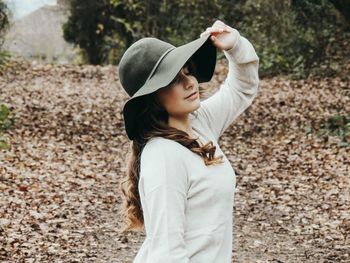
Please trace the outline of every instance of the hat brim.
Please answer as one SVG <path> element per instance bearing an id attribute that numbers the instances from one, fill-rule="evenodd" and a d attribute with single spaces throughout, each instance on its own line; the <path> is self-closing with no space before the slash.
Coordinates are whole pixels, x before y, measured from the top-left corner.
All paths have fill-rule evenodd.
<path id="1" fill-rule="evenodd" d="M 158 65 L 153 74 L 146 82 L 125 104 L 123 108 L 123 113 L 126 133 L 131 141 L 134 137 L 135 123 L 137 120 L 137 115 L 140 111 L 141 101 L 139 97 L 152 93 L 159 89 L 168 85 L 175 77 L 189 59 L 192 58 L 196 66 L 196 70 L 197 72 L 196 77 L 199 83 L 210 81 L 213 75 L 215 69 L 217 52 L 216 48 L 212 43 L 210 39 L 210 34 L 205 34 L 201 37 L 184 45 L 174 48 L 163 57 L 162 57 L 160 63 L 158 60 Z"/>

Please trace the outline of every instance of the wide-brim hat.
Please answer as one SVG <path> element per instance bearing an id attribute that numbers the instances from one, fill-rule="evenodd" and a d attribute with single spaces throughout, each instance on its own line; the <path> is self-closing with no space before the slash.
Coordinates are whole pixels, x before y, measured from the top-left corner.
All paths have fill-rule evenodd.
<path id="1" fill-rule="evenodd" d="M 138 119 L 138 114 L 143 110 L 142 96 L 152 93 L 159 89 L 168 85 L 176 76 L 189 59 L 191 58 L 195 64 L 196 70 L 195 76 L 199 83 L 211 81 L 215 68 L 217 51 L 210 38 L 210 34 L 203 34 L 202 36 L 186 44 L 176 47 L 171 44 L 156 38 L 150 37 L 146 37 L 139 40 L 134 43 L 126 50 L 121 59 L 118 67 L 120 84 L 130 97 L 123 106 L 123 114 L 126 132 L 129 139 L 133 140 L 135 136 L 135 129 Z"/>

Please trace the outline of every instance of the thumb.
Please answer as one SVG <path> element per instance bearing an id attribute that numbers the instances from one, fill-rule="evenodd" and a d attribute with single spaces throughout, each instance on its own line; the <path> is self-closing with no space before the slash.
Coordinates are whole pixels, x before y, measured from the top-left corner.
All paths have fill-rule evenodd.
<path id="1" fill-rule="evenodd" d="M 213 35 L 211 35 L 210 38 L 215 46 L 220 49 L 222 49 L 222 45 L 217 37 Z"/>

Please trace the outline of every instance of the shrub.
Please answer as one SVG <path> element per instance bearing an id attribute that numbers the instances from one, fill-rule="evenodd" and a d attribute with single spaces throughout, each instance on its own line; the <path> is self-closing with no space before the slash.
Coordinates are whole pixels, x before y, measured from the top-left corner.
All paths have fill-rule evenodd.
<path id="1" fill-rule="evenodd" d="M 13 122 L 13 117 L 11 117 L 11 113 L 7 106 L 0 104 L 0 149 L 4 149 L 8 148 L 8 144 L 5 137 L 4 136 L 4 132 L 13 126 L 14 120 Z"/>
<path id="2" fill-rule="evenodd" d="M 64 27 L 65 39 L 82 47 L 88 63 L 97 64 L 118 64 L 121 57 L 127 47 L 140 38 L 150 36 L 159 38 L 178 46 L 196 38 L 218 18 L 233 27 L 237 28 L 243 36 L 247 37 L 253 43 L 260 58 L 260 76 L 282 74 L 288 74 L 293 78 L 305 78 L 311 73 L 317 73 L 317 69 L 322 65 L 326 53 L 334 43 L 337 29 L 343 22 L 339 10 L 328 0 L 313 1 L 309 0 L 240 0 L 234 1 L 222 0 L 208 1 L 200 0 L 154 1 L 93 0 L 82 1 L 74 0 L 68 0 L 71 4 L 71 15 Z M 333 67 L 328 67 L 330 74 L 334 73 Z M 223 53 L 218 53 L 221 58 Z"/>
<path id="3" fill-rule="evenodd" d="M 328 118 L 325 122 L 320 125 L 320 129 L 318 132 L 319 136 L 324 138 L 328 136 L 338 136 L 341 140 L 339 144 L 339 146 L 349 146 L 350 144 L 350 118 L 347 117 L 342 115 L 337 114 Z"/>

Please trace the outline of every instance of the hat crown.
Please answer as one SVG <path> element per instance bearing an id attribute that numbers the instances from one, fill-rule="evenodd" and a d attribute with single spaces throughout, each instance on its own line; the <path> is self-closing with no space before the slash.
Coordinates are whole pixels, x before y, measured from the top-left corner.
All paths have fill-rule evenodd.
<path id="1" fill-rule="evenodd" d="M 134 95 L 145 83 L 158 61 L 167 50 L 175 47 L 171 44 L 156 38 L 151 37 L 147 37 L 139 40 L 134 43 L 126 50 L 121 59 L 118 66 L 119 74 L 119 78 L 121 83 L 123 87 L 130 97 Z"/>

